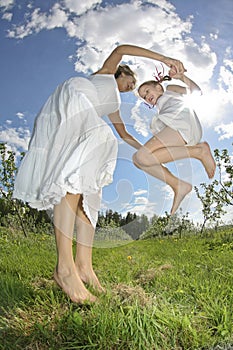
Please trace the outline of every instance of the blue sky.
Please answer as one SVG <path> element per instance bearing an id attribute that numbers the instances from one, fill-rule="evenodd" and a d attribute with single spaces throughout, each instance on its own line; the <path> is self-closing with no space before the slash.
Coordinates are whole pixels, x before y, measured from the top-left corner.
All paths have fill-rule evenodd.
<path id="1" fill-rule="evenodd" d="M 6 142 L 14 151 L 26 150 L 36 115 L 56 86 L 71 76 L 91 73 L 100 67 L 104 60 L 116 45 L 128 43 L 142 46 L 182 60 L 187 68 L 187 75 L 200 85 L 204 93 L 196 102 L 196 109 L 202 124 L 204 132 L 203 138 L 209 142 L 212 149 L 221 149 L 228 148 L 232 157 L 233 120 L 232 116 L 233 66 L 233 0 L 196 0 L 108 1 L 95 0 L 79 1 L 75 0 L 45 1 L 0 0 L 1 21 L 0 26 L 0 68 L 1 86 L 0 100 L 0 142 Z M 119 155 L 113 183 L 104 189 L 103 196 L 102 209 L 110 208 L 124 214 L 129 211 L 150 216 L 154 214 L 161 215 L 170 210 L 172 199 L 171 192 L 166 185 L 136 169 L 130 160 L 134 150 L 119 140 Z M 121 113 L 129 131 L 144 144 L 151 136 L 149 127 L 151 118 L 155 111 L 144 107 L 133 93 L 122 94 Z M 202 182 L 210 183 L 200 163 L 195 160 L 183 160 L 169 165 L 169 169 L 186 180 L 197 186 Z M 151 78 L 155 70 L 155 62 L 139 58 L 125 57 L 125 62 L 130 64 L 137 73 L 139 82 Z M 195 221 L 201 221 L 201 205 L 193 191 L 182 203 L 183 212 L 189 212 L 189 217 Z M 229 212 L 225 220 L 230 220 L 233 212 Z"/>

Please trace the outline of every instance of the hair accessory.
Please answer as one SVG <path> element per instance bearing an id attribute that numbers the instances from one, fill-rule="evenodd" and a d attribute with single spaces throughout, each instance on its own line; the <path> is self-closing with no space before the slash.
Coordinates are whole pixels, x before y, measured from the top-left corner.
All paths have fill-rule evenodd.
<path id="1" fill-rule="evenodd" d="M 164 67 L 162 63 L 161 62 L 162 69 L 163 70 L 159 72 L 158 68 L 155 65 L 155 67 L 157 74 L 157 76 L 154 72 L 153 75 L 154 79 L 155 78 L 157 82 L 162 83 L 160 82 L 171 80 L 171 77 L 169 75 L 165 75 L 164 77 Z"/>

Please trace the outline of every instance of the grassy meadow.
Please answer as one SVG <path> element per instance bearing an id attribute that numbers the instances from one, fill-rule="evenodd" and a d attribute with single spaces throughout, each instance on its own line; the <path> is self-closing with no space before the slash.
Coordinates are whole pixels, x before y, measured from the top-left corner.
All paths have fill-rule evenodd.
<path id="1" fill-rule="evenodd" d="M 71 302 L 54 283 L 52 275 L 56 260 L 56 249 L 53 235 L 31 234 L 27 239 L 20 235 L 0 228 L 0 349 L 13 350 L 19 349 L 30 350 L 66 350 L 77 349 L 90 350 L 171 350 L 208 349 L 229 350 L 233 348 L 233 232 L 229 229 L 203 237 L 196 236 L 183 238 L 171 237 L 133 241 L 119 246 L 93 247 L 93 264 L 100 280 L 107 290 L 106 294 L 99 295 L 97 304 L 80 306 Z"/>

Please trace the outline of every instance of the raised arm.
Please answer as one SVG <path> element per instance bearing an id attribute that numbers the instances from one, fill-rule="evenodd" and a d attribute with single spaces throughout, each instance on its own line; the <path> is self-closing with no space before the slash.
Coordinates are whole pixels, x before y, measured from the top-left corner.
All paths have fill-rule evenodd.
<path id="1" fill-rule="evenodd" d="M 168 66 L 170 68 L 175 68 L 177 72 L 182 73 L 186 71 L 182 63 L 178 60 L 170 58 L 156 52 L 140 47 L 132 45 L 120 45 L 114 49 L 110 55 L 105 61 L 101 69 L 95 73 L 102 74 L 114 74 L 116 71 L 118 66 L 121 61 L 123 56 L 125 55 L 134 56 L 138 56 L 147 58 L 155 60 L 162 62 Z"/>
<path id="2" fill-rule="evenodd" d="M 113 113 L 108 115 L 109 118 L 116 130 L 120 137 L 127 143 L 131 146 L 137 149 L 141 148 L 142 146 L 141 142 L 140 144 L 131 134 L 130 135 L 126 129 L 125 125 L 121 119 L 119 111 L 117 111 Z"/>
<path id="3" fill-rule="evenodd" d="M 201 88 L 192 80 L 185 75 L 183 74 L 178 74 L 173 75 L 172 78 L 177 79 L 178 79 L 184 83 L 187 87 L 185 87 L 177 85 L 169 85 L 167 86 L 167 90 L 168 90 L 184 94 L 187 93 L 187 88 L 188 88 L 190 92 L 192 93 L 195 92 L 199 92 L 201 96 L 202 93 Z"/>

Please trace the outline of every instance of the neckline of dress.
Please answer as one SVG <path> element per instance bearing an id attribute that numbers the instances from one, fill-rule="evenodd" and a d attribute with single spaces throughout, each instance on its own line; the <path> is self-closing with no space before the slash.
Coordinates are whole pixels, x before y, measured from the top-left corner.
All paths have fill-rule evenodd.
<path id="1" fill-rule="evenodd" d="M 89 77 L 103 76 L 105 76 L 110 77 L 108 76 L 113 77 L 114 77 L 115 79 L 114 74 L 101 74 L 97 73 L 99 74 L 94 74 Z"/>

